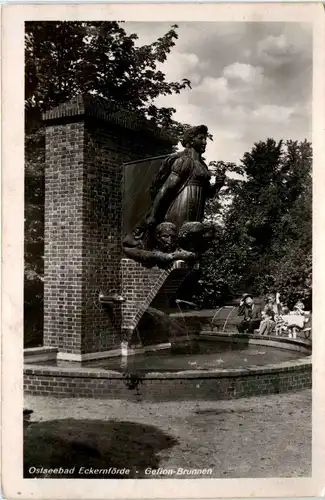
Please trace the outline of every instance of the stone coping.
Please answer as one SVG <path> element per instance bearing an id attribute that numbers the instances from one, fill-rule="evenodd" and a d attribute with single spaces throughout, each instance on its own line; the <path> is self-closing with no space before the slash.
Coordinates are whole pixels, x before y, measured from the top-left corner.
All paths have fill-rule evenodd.
<path id="1" fill-rule="evenodd" d="M 204 330 L 198 335 L 189 335 L 185 337 L 178 337 L 175 341 L 176 343 L 185 340 L 207 341 L 208 340 L 226 342 L 228 341 L 240 344 L 246 343 L 256 345 L 261 345 L 296 351 L 307 354 L 311 354 L 312 349 L 310 341 L 302 339 L 295 339 L 277 336 L 270 336 L 264 337 L 260 335 L 251 335 L 227 332 L 222 332 L 218 333 L 208 330 Z M 24 349 L 24 362 L 28 365 L 36 366 L 38 361 L 58 359 L 73 362 L 67 357 L 58 357 L 58 347 L 43 346 L 39 347 L 31 347 Z M 144 346 L 140 348 L 128 348 L 128 356 L 134 356 L 147 352 L 170 348 L 174 342 L 167 342 L 167 343 Z M 118 348 L 113 354 L 109 350 L 110 356 L 103 352 L 103 356 L 95 357 L 94 360 L 103 358 L 120 357 L 122 353 L 122 348 Z M 87 359 L 77 361 L 77 362 L 88 361 Z"/>
<path id="2" fill-rule="evenodd" d="M 311 341 L 301 338 L 297 338 L 295 339 L 284 336 L 280 336 L 274 335 L 264 336 L 257 334 L 241 334 L 237 332 L 222 332 L 207 330 L 202 330 L 197 338 L 213 339 L 223 341 L 232 341 L 240 343 L 250 342 L 250 340 L 259 341 L 264 345 L 271 345 L 275 343 L 282 344 L 284 349 L 285 348 L 289 349 L 294 346 L 297 346 L 308 349 L 311 352 Z"/>
<path id="3" fill-rule="evenodd" d="M 41 347 L 37 347 L 24 349 L 23 355 L 25 364 L 26 363 L 31 362 L 42 362 L 50 360 L 57 359 L 58 351 L 57 347 L 39 346 Z"/>
<path id="4" fill-rule="evenodd" d="M 169 316 L 174 318 L 177 317 L 181 317 L 186 316 L 184 317 L 203 318 L 201 317 L 211 318 L 215 315 L 216 311 L 214 310 L 202 310 L 204 311 L 196 310 L 192 310 L 194 311 L 175 312 L 171 312 L 170 311 Z M 231 307 L 233 306 L 228 306 Z"/>
<path id="5" fill-rule="evenodd" d="M 141 132 L 145 132 L 151 135 L 157 139 L 172 144 L 177 144 L 177 140 L 169 135 L 164 129 L 152 126 L 148 120 L 146 121 L 135 112 L 123 109 L 114 105 L 103 98 L 98 96 L 82 95 L 77 95 L 69 101 L 63 103 L 43 113 L 42 118 L 45 123 L 55 122 L 72 121 L 78 117 L 86 116 L 100 120 L 131 130 Z"/>
<path id="6" fill-rule="evenodd" d="M 311 345 L 300 339 L 289 339 L 285 337 L 279 337 L 275 336 L 264 338 L 259 335 L 246 335 L 235 333 L 226 333 L 218 334 L 206 332 L 198 336 L 197 339 L 206 340 L 233 341 L 237 343 L 252 342 L 257 345 L 263 345 L 291 350 L 298 350 L 309 355 L 289 361 L 264 365 L 253 365 L 246 367 L 231 369 L 189 370 L 185 370 L 177 372 L 143 372 L 140 370 L 136 371 L 144 379 L 185 379 L 208 378 L 223 378 L 249 376 L 253 375 L 295 371 L 300 371 L 312 366 Z M 25 361 L 24 366 L 24 374 L 29 375 L 43 375 L 59 377 L 93 378 L 100 379 L 120 379 L 125 378 L 125 373 L 96 367 L 92 368 L 83 366 L 78 364 L 72 367 L 58 366 L 46 366 L 37 363 L 38 353 L 47 352 L 55 353 L 57 349 L 51 347 L 47 348 L 42 347 L 30 349 L 35 355 L 36 362 L 31 362 Z"/>
<path id="7" fill-rule="evenodd" d="M 282 372 L 299 371 L 312 366 L 312 361 L 311 356 L 308 356 L 290 361 L 274 364 L 259 366 L 252 366 L 245 368 L 234 369 L 193 370 L 186 370 L 179 372 L 136 372 L 141 378 L 149 380 L 154 379 L 176 379 L 223 378 L 248 376 L 252 376 L 260 374 L 269 374 Z M 24 365 L 24 373 L 30 375 L 43 375 L 61 377 L 113 379 L 125 379 L 125 374 L 120 372 L 95 368 L 83 367 L 62 367 L 38 365 Z"/>
<path id="8" fill-rule="evenodd" d="M 24 351 L 24 357 L 25 355 L 44 354 L 53 354 L 58 352 L 58 348 L 56 347 L 44 346 L 41 346 L 37 347 L 33 347 L 25 348 Z"/>

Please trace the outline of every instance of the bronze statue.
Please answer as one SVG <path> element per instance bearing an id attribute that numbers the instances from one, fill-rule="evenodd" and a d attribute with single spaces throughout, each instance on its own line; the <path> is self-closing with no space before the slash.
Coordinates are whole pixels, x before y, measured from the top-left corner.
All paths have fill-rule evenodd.
<path id="1" fill-rule="evenodd" d="M 148 233 L 141 232 L 138 227 L 133 233 L 133 235 L 128 235 L 123 242 L 123 248 L 125 253 L 128 257 L 140 262 L 147 267 L 152 267 L 156 265 L 160 267 L 164 267 L 177 260 L 191 260 L 195 261 L 197 258 L 197 254 L 193 252 L 177 247 L 177 233 L 176 226 L 172 223 L 168 222 L 164 222 L 155 227 L 155 236 L 154 241 L 155 245 L 148 244 Z"/>
<path id="2" fill-rule="evenodd" d="M 157 249 L 163 252 L 169 253 L 175 250 L 177 245 L 177 230 L 175 224 L 168 222 L 163 222 L 157 226 L 156 231 L 155 237 Z"/>
<path id="3" fill-rule="evenodd" d="M 169 156 L 164 160 L 151 188 L 152 206 L 147 216 L 141 225 L 134 229 L 133 234 L 126 236 L 123 243 L 123 248 L 126 255 L 146 265 L 164 265 L 175 260 L 190 260 L 197 259 L 200 253 L 206 250 L 207 244 L 213 238 L 206 225 L 202 225 L 206 199 L 215 196 L 224 184 L 225 176 L 225 170 L 216 173 L 215 183 L 211 185 L 211 174 L 202 157 L 206 147 L 208 130 L 205 125 L 189 128 L 184 134 L 182 144 L 185 149 Z M 174 248 L 178 236 L 178 249 Z"/>
<path id="4" fill-rule="evenodd" d="M 215 236 L 215 229 L 213 224 L 205 222 L 204 223 L 198 222 L 185 222 L 181 227 L 178 234 L 178 243 L 179 247 L 185 250 L 199 255 L 205 252 L 210 246 Z"/>
<path id="5" fill-rule="evenodd" d="M 206 147 L 208 128 L 204 125 L 193 127 L 185 132 L 182 143 L 185 148 L 183 151 L 170 156 L 164 160 L 151 189 L 153 204 L 146 222 L 149 226 L 165 221 L 173 222 L 179 229 L 184 222 L 199 221 L 203 220 L 205 204 L 207 198 L 215 196 L 224 184 L 225 172 L 221 171 L 216 177 L 215 185 L 210 184 L 211 175 L 202 157 Z"/>

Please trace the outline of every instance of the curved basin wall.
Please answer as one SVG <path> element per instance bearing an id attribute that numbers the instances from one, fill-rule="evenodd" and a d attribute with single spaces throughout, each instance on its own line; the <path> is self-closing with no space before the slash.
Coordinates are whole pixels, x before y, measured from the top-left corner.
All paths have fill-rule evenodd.
<path id="1" fill-rule="evenodd" d="M 119 399 L 130 399 L 154 401 L 191 400 L 219 400 L 303 390 L 312 386 L 312 362 L 311 355 L 306 355 L 309 351 L 307 346 L 291 340 L 287 348 L 301 351 L 302 357 L 289 361 L 261 366 L 253 366 L 239 369 L 207 370 L 191 370 L 169 373 L 147 373 L 143 374 L 129 373 L 120 373 L 99 368 L 88 368 L 78 365 L 71 367 L 26 364 L 24 368 L 24 389 L 27 394 L 60 397 L 77 397 Z M 266 340 L 259 339 L 265 346 Z M 274 345 L 275 340 L 270 339 L 270 343 Z M 256 344 L 258 339 L 250 339 Z"/>

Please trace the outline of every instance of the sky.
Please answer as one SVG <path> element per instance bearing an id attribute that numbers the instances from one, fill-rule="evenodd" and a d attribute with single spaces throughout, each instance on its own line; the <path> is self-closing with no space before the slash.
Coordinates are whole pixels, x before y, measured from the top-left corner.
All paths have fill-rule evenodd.
<path id="1" fill-rule="evenodd" d="M 178 33 L 179 37 L 167 60 L 160 68 L 166 75 L 168 80 L 180 80 L 187 77 L 191 82 L 193 89 L 182 91 L 180 95 L 161 96 L 154 103 L 159 106 L 173 107 L 177 110 L 173 118 L 193 125 L 206 124 L 213 135 L 213 142 L 209 141 L 205 157 L 207 161 L 229 161 L 238 163 L 246 151 L 250 151 L 254 142 L 271 137 L 275 139 L 311 140 L 312 62 L 312 28 L 308 23 L 216 22 L 189 22 L 179 24 Z M 173 23 L 125 22 L 122 27 L 129 33 L 137 33 L 139 45 L 151 43 L 168 31 Z"/>

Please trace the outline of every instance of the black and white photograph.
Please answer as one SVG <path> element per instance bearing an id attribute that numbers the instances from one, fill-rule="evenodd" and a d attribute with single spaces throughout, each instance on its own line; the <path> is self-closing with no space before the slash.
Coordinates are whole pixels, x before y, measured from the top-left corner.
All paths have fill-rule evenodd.
<path id="1" fill-rule="evenodd" d="M 185 20 L 129 20 L 125 17 L 70 20 L 71 16 L 24 19 L 24 143 L 23 288 L 22 376 L 22 475 L 41 484 L 49 479 L 106 479 L 130 480 L 227 479 L 312 478 L 312 365 L 315 303 L 313 249 L 314 106 L 314 24 L 310 18 L 269 20 L 264 18 Z"/>

